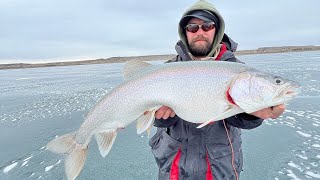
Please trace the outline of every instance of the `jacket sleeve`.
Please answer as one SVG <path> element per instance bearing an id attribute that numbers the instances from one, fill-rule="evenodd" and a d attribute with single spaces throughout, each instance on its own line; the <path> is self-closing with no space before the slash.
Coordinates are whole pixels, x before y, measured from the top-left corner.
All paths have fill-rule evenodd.
<path id="1" fill-rule="evenodd" d="M 167 119 L 166 120 L 162 119 L 158 119 L 156 118 L 154 122 L 154 126 L 156 127 L 163 128 L 167 128 L 173 126 L 179 119 L 179 117 L 177 116 L 173 116 L 175 117 L 170 117 Z"/>
<path id="2" fill-rule="evenodd" d="M 263 119 L 261 119 L 255 116 L 245 113 L 242 113 L 225 119 L 226 121 L 229 125 L 243 129 L 252 129 L 257 127 L 261 125 L 263 121 Z"/>

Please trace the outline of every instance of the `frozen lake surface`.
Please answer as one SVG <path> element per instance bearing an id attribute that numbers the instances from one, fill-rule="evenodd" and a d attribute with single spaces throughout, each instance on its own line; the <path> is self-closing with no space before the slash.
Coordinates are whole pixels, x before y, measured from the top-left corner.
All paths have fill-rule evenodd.
<path id="1" fill-rule="evenodd" d="M 66 179 L 63 166 L 64 158 L 46 150 L 45 145 L 56 136 L 77 130 L 82 122 L 85 115 L 104 94 L 123 80 L 121 73 L 124 64 L 105 64 L 101 65 L 70 66 L 29 69 L 1 70 L 0 72 L 0 180 Z M 302 93 L 295 99 L 288 104 L 286 112 L 276 120 L 266 120 L 261 127 L 251 130 L 243 130 L 244 170 L 241 175 L 241 179 L 247 180 L 320 179 L 320 51 L 315 52 L 302 52 L 274 54 L 239 56 L 241 60 L 254 67 L 286 77 L 298 82 L 303 86 Z M 137 135 L 134 123 L 119 133 L 112 149 L 106 158 L 102 158 L 95 142 L 91 142 L 86 163 L 83 171 L 77 179 L 81 180 L 96 179 L 157 179 L 157 167 L 149 147 L 147 134 Z"/>

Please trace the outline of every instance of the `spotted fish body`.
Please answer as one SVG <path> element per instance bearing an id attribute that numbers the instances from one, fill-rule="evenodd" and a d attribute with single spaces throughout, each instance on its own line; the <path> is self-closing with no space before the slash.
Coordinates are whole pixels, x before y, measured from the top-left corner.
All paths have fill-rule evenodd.
<path id="1" fill-rule="evenodd" d="M 205 62 L 195 61 L 180 63 L 170 63 L 158 65 L 153 65 L 143 62 L 130 62 L 126 64 L 124 72 L 125 81 L 106 94 L 95 106 L 88 114 L 78 131 L 57 138 L 53 140 L 47 145 L 48 149 L 54 152 L 68 154 L 65 164 L 65 169 L 68 179 L 75 179 L 81 171 L 85 161 L 88 145 L 93 134 L 98 142 L 99 149 L 103 157 L 107 155 L 111 148 L 117 134 L 117 130 L 125 127 L 133 121 L 138 120 L 137 132 L 141 133 L 151 128 L 154 120 L 155 111 L 159 108 L 164 105 L 171 107 L 178 116 L 187 121 L 194 123 L 199 123 L 200 128 L 211 122 L 216 121 L 244 112 L 250 113 L 265 108 L 284 103 L 292 99 L 297 93 L 299 86 L 295 82 L 276 76 L 261 72 L 244 64 L 228 62 L 217 62 L 207 61 Z"/>

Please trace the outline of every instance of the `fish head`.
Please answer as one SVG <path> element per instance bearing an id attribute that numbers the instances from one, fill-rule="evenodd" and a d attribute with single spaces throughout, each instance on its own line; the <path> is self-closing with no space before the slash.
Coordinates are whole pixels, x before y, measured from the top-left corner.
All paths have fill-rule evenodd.
<path id="1" fill-rule="evenodd" d="M 229 94 L 235 104 L 245 111 L 247 113 L 251 113 L 260 110 L 264 108 L 275 106 L 286 102 L 292 99 L 299 93 L 300 89 L 300 85 L 294 81 L 278 76 L 266 73 L 256 70 L 250 70 L 250 69 L 240 73 L 234 80 L 231 85 L 229 89 Z"/>

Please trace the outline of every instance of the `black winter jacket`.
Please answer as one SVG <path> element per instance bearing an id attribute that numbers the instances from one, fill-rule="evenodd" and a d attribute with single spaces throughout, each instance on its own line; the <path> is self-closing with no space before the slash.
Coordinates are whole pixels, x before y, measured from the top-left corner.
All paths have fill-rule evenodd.
<path id="1" fill-rule="evenodd" d="M 177 116 L 166 120 L 156 119 L 154 124 L 157 128 L 157 133 L 151 138 L 149 143 L 159 168 L 158 180 L 170 180 L 168 179 L 181 180 L 187 179 L 194 180 L 204 180 L 212 178 L 216 180 L 232 180 L 239 176 L 242 169 L 243 162 L 243 158 L 241 146 L 241 129 L 250 129 L 255 128 L 261 125 L 263 120 L 251 115 L 242 113 L 223 120 L 218 121 L 199 129 L 196 124 L 185 121 Z M 230 39 L 227 35 L 224 35 L 222 42 L 227 50 L 221 53 L 220 60 L 236 62 L 241 62 L 235 57 L 233 52 L 236 50 L 237 44 Z M 191 59 L 183 43 L 181 41 L 176 44 L 177 57 L 168 62 L 186 61 Z M 232 144 L 229 143 L 229 137 Z M 233 155 L 233 164 L 232 162 Z"/>

